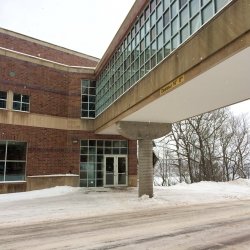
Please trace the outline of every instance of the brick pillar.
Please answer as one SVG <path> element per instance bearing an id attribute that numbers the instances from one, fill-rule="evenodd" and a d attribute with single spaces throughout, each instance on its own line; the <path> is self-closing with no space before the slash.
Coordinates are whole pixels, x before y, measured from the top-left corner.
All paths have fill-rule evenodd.
<path id="1" fill-rule="evenodd" d="M 152 144 L 152 140 L 146 140 L 140 139 L 139 141 L 138 139 L 139 149 L 139 186 L 138 193 L 139 197 L 143 196 L 144 195 L 148 195 L 151 199 L 153 196 L 153 173 Z"/>

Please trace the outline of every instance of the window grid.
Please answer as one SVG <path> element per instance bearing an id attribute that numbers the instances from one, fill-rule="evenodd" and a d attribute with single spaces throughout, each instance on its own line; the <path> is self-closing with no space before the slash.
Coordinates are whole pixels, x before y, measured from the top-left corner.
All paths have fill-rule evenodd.
<path id="1" fill-rule="evenodd" d="M 3 91 L 0 91 L 0 109 L 6 109 L 7 105 L 6 106 L 7 102 L 7 92 Z"/>
<path id="2" fill-rule="evenodd" d="M 96 94 L 96 82 L 91 80 L 82 80 L 81 83 L 81 117 L 84 118 L 95 118 L 95 112 Z"/>
<path id="3" fill-rule="evenodd" d="M 27 112 L 29 112 L 30 106 L 30 99 L 28 95 L 25 95 L 14 93 L 13 98 L 13 110 Z"/>
<path id="4" fill-rule="evenodd" d="M 80 186 L 87 187 L 99 187 L 103 186 L 104 172 L 104 155 L 120 155 L 118 154 L 124 155 L 128 155 L 128 142 L 124 140 L 82 140 L 80 148 Z"/>
<path id="5" fill-rule="evenodd" d="M 215 14 L 228 4 L 232 0 L 152 0 L 144 9 L 129 32 L 112 57 L 105 68 L 100 74 L 97 80 L 96 97 L 96 116 L 101 113 L 118 98 L 132 86 L 149 71 L 164 59 L 174 50 L 189 38 L 193 34 L 205 23 L 211 19 Z"/>

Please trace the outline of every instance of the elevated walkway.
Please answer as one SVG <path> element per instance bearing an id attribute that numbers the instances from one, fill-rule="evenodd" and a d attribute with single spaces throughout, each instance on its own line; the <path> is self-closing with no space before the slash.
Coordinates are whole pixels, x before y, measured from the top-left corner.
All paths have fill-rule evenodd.
<path id="1" fill-rule="evenodd" d="M 204 26 L 195 34 L 152 70 L 134 86 L 95 119 L 95 129 L 96 133 L 105 134 L 119 134 L 118 128 L 116 123 L 122 121 L 154 123 L 172 123 L 206 112 L 242 101 L 249 99 L 250 95 L 250 17 L 250 0 L 239 0 L 233 2 L 224 9 Z"/>

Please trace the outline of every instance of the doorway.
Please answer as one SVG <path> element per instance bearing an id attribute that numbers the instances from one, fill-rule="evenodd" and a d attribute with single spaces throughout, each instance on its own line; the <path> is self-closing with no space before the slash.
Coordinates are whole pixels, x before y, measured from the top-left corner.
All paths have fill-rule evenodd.
<path id="1" fill-rule="evenodd" d="M 127 186 L 127 156 L 125 155 L 104 155 L 104 186 Z"/>

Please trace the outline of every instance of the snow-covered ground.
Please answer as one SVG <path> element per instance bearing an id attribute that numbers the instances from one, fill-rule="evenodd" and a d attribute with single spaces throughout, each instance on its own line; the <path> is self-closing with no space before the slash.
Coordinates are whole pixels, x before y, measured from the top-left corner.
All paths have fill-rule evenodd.
<path id="1" fill-rule="evenodd" d="M 58 187 L 47 189 L 22 193 L 4 194 L 0 195 L 0 206 L 1 222 L 0 226 L 9 226 L 27 224 L 45 221 L 51 221 L 65 219 L 83 218 L 93 216 L 134 211 L 166 207 L 189 205 L 219 202 L 250 199 L 250 180 L 240 179 L 238 180 L 225 183 L 207 182 L 203 182 L 192 184 L 180 184 L 169 187 L 155 187 L 154 192 L 154 196 L 151 200 L 146 196 L 139 198 L 137 196 L 137 188 L 116 189 L 106 188 L 97 188 L 93 189 L 66 187 Z"/>

